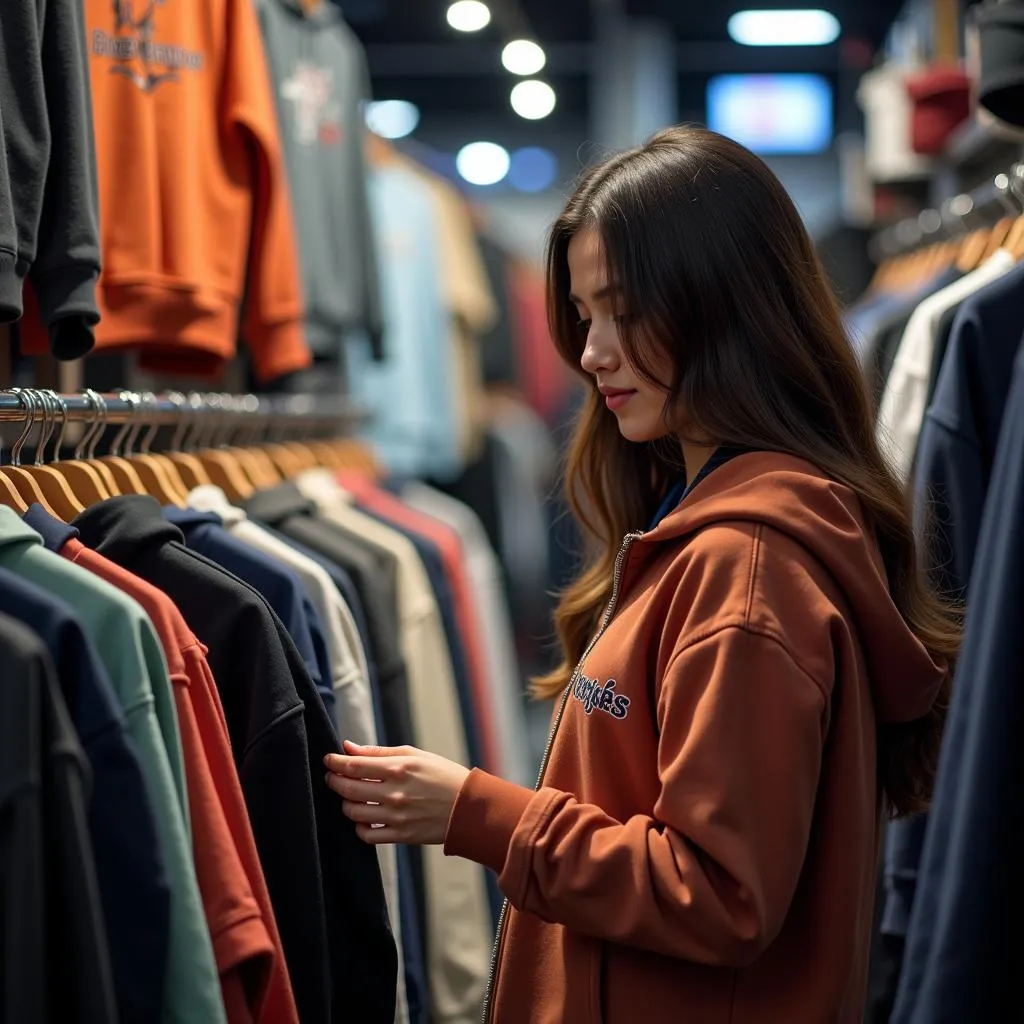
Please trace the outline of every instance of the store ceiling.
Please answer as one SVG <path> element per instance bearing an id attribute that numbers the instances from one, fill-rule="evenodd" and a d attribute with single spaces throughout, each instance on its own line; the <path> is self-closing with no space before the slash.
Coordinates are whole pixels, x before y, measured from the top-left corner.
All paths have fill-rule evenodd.
<path id="1" fill-rule="evenodd" d="M 834 76 L 840 68 L 840 45 L 809 48 L 743 47 L 729 40 L 727 20 L 734 11 L 751 7 L 822 7 L 836 15 L 843 29 L 843 46 L 855 40 L 860 61 L 881 43 L 903 0 L 761 0 L 545 0 L 490 0 L 494 20 L 484 31 L 470 35 L 453 31 L 444 19 L 449 0 L 336 0 L 367 48 L 375 97 L 409 99 L 422 110 L 421 132 L 427 137 L 437 130 L 448 132 L 458 121 L 472 127 L 487 126 L 490 136 L 514 142 L 531 136 L 541 142 L 554 135 L 587 133 L 589 81 L 597 8 L 612 3 L 634 17 L 657 19 L 670 26 L 678 43 L 678 98 L 680 117 L 700 117 L 707 77 L 721 72 L 815 71 Z M 559 100 L 554 114 L 542 122 L 524 122 L 509 108 L 509 90 L 515 80 L 500 66 L 501 44 L 519 34 L 533 35 L 548 51 L 548 65 L 542 75 L 555 87 Z"/>

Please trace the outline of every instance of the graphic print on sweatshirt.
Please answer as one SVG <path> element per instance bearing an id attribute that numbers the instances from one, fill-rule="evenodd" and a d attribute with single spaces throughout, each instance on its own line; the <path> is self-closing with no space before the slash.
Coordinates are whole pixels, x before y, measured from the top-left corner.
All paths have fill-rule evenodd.
<path id="1" fill-rule="evenodd" d="M 187 0 L 141 0 L 140 13 L 136 14 L 136 4 L 140 0 L 112 0 L 113 18 L 113 33 L 100 28 L 94 28 L 91 35 L 91 49 L 94 56 L 112 60 L 111 73 L 125 77 L 143 92 L 152 92 L 161 84 L 178 81 L 182 71 L 199 72 L 204 66 L 204 54 L 178 44 L 153 38 L 158 32 L 157 19 L 158 11 L 173 2 L 187 2 Z"/>
<path id="2" fill-rule="evenodd" d="M 300 60 L 290 75 L 281 82 L 280 90 L 282 98 L 293 105 L 294 113 L 293 134 L 298 145 L 331 147 L 339 145 L 342 140 L 341 107 L 336 93 L 333 69 L 322 67 Z"/>
<path id="3" fill-rule="evenodd" d="M 572 695 L 582 706 L 587 716 L 592 715 L 595 710 L 609 714 L 613 719 L 622 720 L 628 716 L 631 702 L 630 698 L 624 694 L 616 692 L 617 681 L 613 678 L 602 684 L 599 680 L 590 678 L 581 673 L 572 686 Z"/>

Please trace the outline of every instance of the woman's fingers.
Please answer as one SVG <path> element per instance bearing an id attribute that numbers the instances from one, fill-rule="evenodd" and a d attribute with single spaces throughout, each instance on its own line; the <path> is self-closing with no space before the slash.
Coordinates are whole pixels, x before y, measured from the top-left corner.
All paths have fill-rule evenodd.
<path id="1" fill-rule="evenodd" d="M 368 803 L 384 803 L 387 797 L 386 783 L 361 780 L 329 773 L 325 777 L 326 785 L 345 799 L 355 802 Z"/>
<path id="2" fill-rule="evenodd" d="M 407 761 L 405 757 L 392 755 L 377 757 L 353 756 L 332 754 L 325 757 L 324 764 L 329 771 L 336 774 L 353 778 L 382 781 L 389 780 L 397 780 L 405 777 L 407 773 Z"/>
<path id="3" fill-rule="evenodd" d="M 354 822 L 369 825 L 392 825 L 397 824 L 391 818 L 393 813 L 387 808 L 375 805 L 355 802 L 344 800 L 342 807 L 344 815 Z"/>
<path id="4" fill-rule="evenodd" d="M 374 827 L 370 825 L 356 823 L 355 830 L 358 838 L 365 843 L 372 845 L 397 844 L 404 841 L 401 834 L 392 827 Z"/>

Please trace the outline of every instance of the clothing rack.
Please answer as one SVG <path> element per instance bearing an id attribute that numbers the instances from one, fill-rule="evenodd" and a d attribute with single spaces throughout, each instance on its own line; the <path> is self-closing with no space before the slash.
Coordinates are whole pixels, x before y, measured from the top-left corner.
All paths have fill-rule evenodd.
<path id="1" fill-rule="evenodd" d="M 1014 164 L 1005 172 L 1001 172 L 972 191 L 958 194 L 948 199 L 939 207 L 922 210 L 916 217 L 905 218 L 878 233 L 871 241 L 871 255 L 876 262 L 904 254 L 934 242 L 949 240 L 965 235 L 977 228 L 990 225 L 995 218 L 1024 215 L 1024 162 Z"/>
<path id="2" fill-rule="evenodd" d="M 167 392 L 159 394 L 122 391 L 111 394 L 100 394 L 89 389 L 77 394 L 62 394 L 42 389 L 17 389 L 0 390 L 0 422 L 82 423 L 94 425 L 131 425 L 141 427 L 182 426 L 186 424 L 231 432 L 250 428 L 255 431 L 300 429 L 339 434 L 350 433 L 367 419 L 365 412 L 345 396 L 302 394 L 269 397 L 245 394 Z"/>

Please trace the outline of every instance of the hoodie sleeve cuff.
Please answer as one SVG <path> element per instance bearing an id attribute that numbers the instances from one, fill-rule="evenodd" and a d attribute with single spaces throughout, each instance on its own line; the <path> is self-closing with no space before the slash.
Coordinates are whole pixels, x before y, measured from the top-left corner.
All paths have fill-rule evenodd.
<path id="1" fill-rule="evenodd" d="M 249 330 L 253 369 L 260 382 L 264 383 L 307 368 L 312 362 L 312 355 L 306 343 L 302 324 L 298 321 L 288 321 L 278 324 L 262 324 Z"/>
<path id="2" fill-rule="evenodd" d="M 525 811 L 535 795 L 532 790 L 503 780 L 477 769 L 473 769 L 462 786 L 452 812 L 445 837 L 444 851 L 446 855 L 462 857 L 483 865 L 500 875 L 504 868 L 513 836 Z"/>

